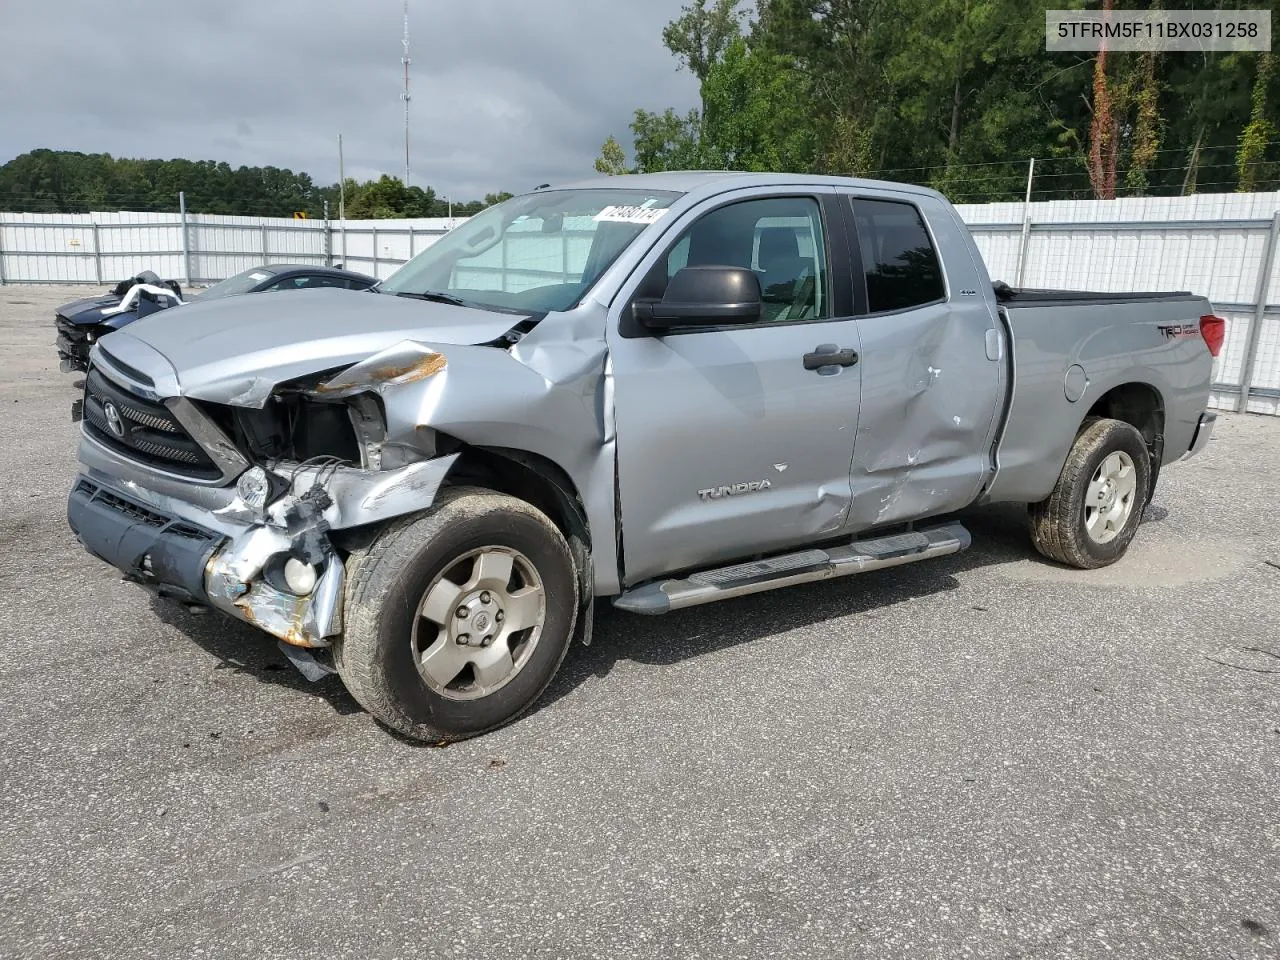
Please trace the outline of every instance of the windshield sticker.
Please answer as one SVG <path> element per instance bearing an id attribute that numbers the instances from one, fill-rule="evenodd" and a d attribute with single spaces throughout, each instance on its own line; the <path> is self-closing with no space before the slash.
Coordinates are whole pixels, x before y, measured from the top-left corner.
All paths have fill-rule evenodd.
<path id="1" fill-rule="evenodd" d="M 621 205 L 607 206 L 593 218 L 595 222 L 612 222 L 646 224 L 651 224 L 655 222 L 668 212 L 666 209 L 655 209 L 639 206 Z"/>
<path id="2" fill-rule="evenodd" d="M 259 272 L 254 272 L 249 275 L 249 278 L 254 281 L 259 282 L 266 279 L 271 276 L 271 274 Z"/>

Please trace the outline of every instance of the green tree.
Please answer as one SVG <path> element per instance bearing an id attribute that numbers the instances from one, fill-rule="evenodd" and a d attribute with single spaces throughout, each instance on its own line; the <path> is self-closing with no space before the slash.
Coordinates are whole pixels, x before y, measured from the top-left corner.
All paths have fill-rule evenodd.
<path id="1" fill-rule="evenodd" d="M 743 15 L 741 11 L 742 0 L 695 0 L 684 8 L 680 16 L 666 25 L 662 33 L 662 41 L 671 52 L 700 82 L 705 82 L 711 70 L 719 61 L 733 40 L 741 34 Z"/>
<path id="2" fill-rule="evenodd" d="M 1250 118 L 1242 133 L 1236 161 L 1237 177 L 1237 190 L 1250 193 L 1256 189 L 1259 178 L 1259 166 L 1263 160 L 1267 145 L 1274 135 L 1276 128 L 1267 115 L 1267 92 L 1274 70 L 1272 53 L 1268 52 L 1258 54 L 1257 73 L 1252 89 Z"/>
<path id="3" fill-rule="evenodd" d="M 760 0 L 750 36 L 757 47 L 766 47 L 791 58 L 796 70 L 807 77 L 812 100 L 808 116 L 819 145 L 814 167 L 817 172 L 862 175 L 889 167 L 894 161 L 890 148 L 895 123 L 894 104 L 884 66 L 899 41 L 911 31 L 896 15 L 891 0 Z"/>
<path id="4" fill-rule="evenodd" d="M 796 121 L 810 109 L 811 94 L 806 76 L 796 69 L 790 58 L 765 48 L 754 49 L 740 36 L 730 42 L 721 59 L 711 67 L 701 89 L 706 110 L 703 119 L 701 153 L 708 166 L 757 171 L 809 169 L 813 165 L 817 140 L 814 125 Z"/>
<path id="5" fill-rule="evenodd" d="M 904 0 L 895 11 L 910 24 L 886 54 L 882 94 L 893 106 L 892 117 L 880 117 L 875 131 L 890 168 L 902 167 L 902 178 L 923 181 L 965 200 L 984 200 L 1014 192 L 1022 178 L 1026 156 L 1048 154 L 1051 135 L 1035 93 L 1054 68 L 1044 54 L 1043 19 L 1028 18 L 1023 0 Z M 1007 157 L 1011 143 L 1026 151 L 1014 164 L 991 164 L 992 159 Z M 875 36 L 871 46 L 882 50 L 884 36 Z"/>
<path id="6" fill-rule="evenodd" d="M 1086 0 L 1045 0 L 1030 10 L 1023 0 L 758 0 L 752 5 L 719 0 L 690 3 L 661 35 L 676 60 L 699 80 L 701 108 L 690 113 L 638 111 L 632 124 L 636 168 L 643 171 L 692 167 L 783 168 L 928 182 L 961 202 L 1021 197 L 1029 156 L 1038 158 L 1035 196 L 1049 198 L 1178 193 L 1206 189 L 1278 187 L 1272 130 L 1280 129 L 1280 77 L 1257 78 L 1256 55 L 1240 53 L 1168 54 L 1110 51 L 1098 56 L 1044 51 L 1043 10 L 1051 6 L 1085 7 Z M 1199 0 L 1158 0 L 1165 8 L 1192 9 Z M 1215 0 L 1221 9 L 1245 9 L 1250 0 Z M 1252 109 L 1251 90 L 1263 100 Z"/>
<path id="7" fill-rule="evenodd" d="M 685 69 L 689 70 L 697 79 L 703 92 L 699 110 L 689 114 L 689 134 L 697 144 L 703 137 L 701 124 L 707 108 L 705 92 L 707 79 L 733 41 L 741 36 L 743 17 L 741 9 L 743 0 L 694 0 L 682 8 L 681 15 L 667 24 L 662 33 L 663 43 Z M 664 113 L 661 123 L 669 123 Z M 678 155 L 684 148 L 676 147 L 675 151 Z"/>
<path id="8" fill-rule="evenodd" d="M 390 219 L 402 216 L 409 196 L 404 184 L 397 178 L 384 174 L 377 180 L 357 186 L 354 191 L 348 190 L 346 208 L 347 216 L 352 219 Z"/>
<path id="9" fill-rule="evenodd" d="M 604 175 L 613 176 L 624 174 L 629 172 L 626 162 L 626 157 L 622 147 L 614 136 L 610 135 L 602 145 L 600 154 L 596 159 L 594 165 L 596 171 Z"/>
<path id="10" fill-rule="evenodd" d="M 686 169 L 696 169 L 703 166 L 699 131 L 700 119 L 696 109 L 683 117 L 670 108 L 660 114 L 641 110 L 636 111 L 631 127 L 634 138 L 634 154 L 638 172 L 651 172 Z"/>
<path id="11" fill-rule="evenodd" d="M 1157 78 L 1157 63 L 1159 55 L 1155 50 L 1142 53 L 1139 62 L 1139 70 L 1134 82 L 1133 100 L 1136 112 L 1130 163 L 1125 178 L 1125 185 L 1131 195 L 1144 195 L 1149 187 L 1148 171 L 1158 159 L 1162 121 L 1160 112 L 1159 85 Z"/>
<path id="12" fill-rule="evenodd" d="M 331 217 L 339 216 L 339 185 L 317 186 L 307 174 L 271 166 L 233 168 L 226 162 L 114 158 L 109 155 L 36 149 L 0 166 L 0 209 L 15 211 L 76 212 L 123 210 L 177 212 L 179 194 L 184 193 L 188 210 L 199 213 L 286 217 L 303 210 L 314 218 L 322 217 L 327 201 Z M 394 178 L 385 176 L 364 184 L 347 179 L 348 216 L 377 218 L 445 216 L 448 208 L 431 187 L 405 186 Z M 489 194 L 484 202 L 474 201 L 458 205 L 476 211 L 509 194 Z"/>

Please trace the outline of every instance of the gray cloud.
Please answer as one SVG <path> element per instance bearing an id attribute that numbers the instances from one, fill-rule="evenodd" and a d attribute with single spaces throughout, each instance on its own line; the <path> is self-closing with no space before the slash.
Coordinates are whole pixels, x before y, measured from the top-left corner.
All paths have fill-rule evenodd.
<path id="1" fill-rule="evenodd" d="M 337 180 L 336 134 L 343 133 L 348 175 L 362 178 L 403 172 L 401 0 L 114 0 L 60 0 L 56 3 L 0 3 L 0 33 L 9 39 L 0 69 L 0 162 L 37 147 L 111 153 L 120 156 L 205 159 L 306 170 L 320 184 Z M 696 84 L 660 44 L 660 28 L 678 12 L 683 0 L 410 0 L 412 39 L 412 181 L 462 199 L 588 175 L 600 144 L 611 132 L 626 144 L 633 109 L 687 108 L 696 102 Z"/>

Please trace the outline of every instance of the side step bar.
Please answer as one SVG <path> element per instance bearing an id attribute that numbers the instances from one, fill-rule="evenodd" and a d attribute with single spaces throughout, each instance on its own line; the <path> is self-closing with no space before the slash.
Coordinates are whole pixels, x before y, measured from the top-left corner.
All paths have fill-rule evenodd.
<path id="1" fill-rule="evenodd" d="M 691 574 L 684 578 L 653 582 L 626 591 L 613 600 L 614 606 L 630 612 L 651 615 L 793 585 L 895 566 L 959 552 L 971 546 L 971 536 L 961 524 L 952 523 L 929 529 L 865 540 L 855 540 L 846 545 L 803 551 Z"/>

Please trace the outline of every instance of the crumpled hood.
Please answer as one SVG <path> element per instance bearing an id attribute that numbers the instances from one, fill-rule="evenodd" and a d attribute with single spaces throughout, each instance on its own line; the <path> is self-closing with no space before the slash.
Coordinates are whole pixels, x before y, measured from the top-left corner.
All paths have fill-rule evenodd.
<path id="1" fill-rule="evenodd" d="M 63 304 L 55 309 L 55 314 L 78 326 L 82 325 L 86 326 L 96 324 L 102 321 L 102 310 L 116 306 L 120 303 L 120 298 L 111 294 L 107 294 L 77 300 Z"/>
<path id="2" fill-rule="evenodd" d="M 160 382 L 175 376 L 180 394 L 207 401 L 261 407 L 275 384 L 313 373 L 349 365 L 407 339 L 432 344 L 481 344 L 497 339 L 519 322 L 519 316 L 366 292 L 321 289 L 273 293 L 196 302 L 154 314 L 102 339 L 102 349 Z M 156 352 L 169 362 L 172 371 L 146 369 L 157 361 Z"/>

